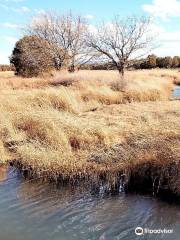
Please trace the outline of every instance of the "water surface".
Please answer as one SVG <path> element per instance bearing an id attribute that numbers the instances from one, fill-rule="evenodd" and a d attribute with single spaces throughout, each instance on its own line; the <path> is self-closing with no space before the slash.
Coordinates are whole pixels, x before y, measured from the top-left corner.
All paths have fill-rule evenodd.
<path id="1" fill-rule="evenodd" d="M 175 86 L 175 88 L 173 92 L 173 97 L 180 97 L 180 86 Z"/>
<path id="2" fill-rule="evenodd" d="M 61 187 L 58 188 L 52 185 L 36 182 L 30 182 L 23 180 L 15 169 L 11 168 L 7 170 L 0 168 L 0 240 L 92 240 L 116 240 L 121 239 L 125 240 L 136 239 L 157 239 L 180 240 L 180 206 L 176 204 L 169 204 L 147 196 L 131 195 L 127 195 L 120 193 L 116 196 L 106 196 L 101 195 L 97 196 L 92 195 L 81 188 Z M 158 235 L 154 235 L 150 234 L 142 236 L 136 236 L 134 230 L 137 226 L 150 228 L 154 229 L 161 228 L 173 229 L 174 234 Z"/>

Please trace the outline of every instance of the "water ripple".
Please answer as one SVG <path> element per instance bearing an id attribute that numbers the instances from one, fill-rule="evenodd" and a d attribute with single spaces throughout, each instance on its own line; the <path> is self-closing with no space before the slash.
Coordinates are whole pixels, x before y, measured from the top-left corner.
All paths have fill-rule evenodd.
<path id="1" fill-rule="evenodd" d="M 161 236 L 158 238 L 178 240 L 180 232 L 179 228 L 180 224 L 180 206 L 176 205 L 170 205 L 147 196 L 146 197 L 135 195 L 128 195 L 121 193 L 117 196 L 109 197 L 104 197 L 92 196 L 87 190 L 80 187 L 75 189 L 70 186 L 57 188 L 56 186 L 37 182 L 23 180 L 15 169 L 0 169 L 0 239 L 5 240 L 55 240 L 82 240 L 119 240 L 140 239 L 134 234 L 134 229 L 138 226 L 153 228 L 173 228 L 174 232 L 173 236 Z M 154 236 L 149 236 L 145 239 L 155 239 Z"/>

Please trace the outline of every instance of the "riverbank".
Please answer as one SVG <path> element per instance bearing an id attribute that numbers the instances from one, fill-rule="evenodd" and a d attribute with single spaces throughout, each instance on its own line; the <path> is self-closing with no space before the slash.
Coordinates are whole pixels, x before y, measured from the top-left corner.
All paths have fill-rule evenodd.
<path id="1" fill-rule="evenodd" d="M 27 86 L 12 87 L 13 83 L 8 87 L 1 90 L 0 103 L 1 112 L 0 121 L 0 145 L 1 161 L 16 165 L 26 177 L 41 178 L 45 180 L 66 183 L 76 184 L 80 181 L 85 181 L 98 188 L 102 185 L 106 186 L 107 191 L 118 191 L 124 188 L 128 190 L 146 191 L 156 195 L 166 191 L 175 195 L 180 196 L 179 180 L 180 138 L 179 118 L 180 114 L 180 101 L 168 101 L 168 96 L 171 91 L 173 79 L 169 78 L 166 82 L 164 77 L 156 76 L 156 72 L 151 72 L 142 71 L 142 77 L 138 78 L 140 72 L 134 72 L 134 78 L 129 78 L 128 89 L 124 93 L 116 88 L 117 80 L 115 73 L 109 73 L 112 77 L 109 83 L 106 76 L 98 72 L 92 81 L 87 77 L 87 82 L 82 76 L 88 76 L 87 72 L 79 73 L 80 80 L 76 79 L 78 75 L 74 75 L 74 80 L 64 86 L 68 81 L 67 75 L 65 80 L 51 79 L 48 83 L 55 87 L 31 85 L 36 80 L 28 80 Z M 103 79 L 100 82 L 100 75 Z"/>
<path id="2" fill-rule="evenodd" d="M 165 191 L 180 196 L 179 180 L 180 149 L 180 130 L 179 126 L 180 106 L 180 102 L 160 102 L 156 103 L 135 104 L 116 106 L 112 106 L 93 112 L 84 114 L 74 121 L 71 119 L 77 126 L 67 130 L 71 132 L 69 137 L 71 140 L 72 151 L 60 152 L 59 148 L 48 147 L 44 142 L 42 146 L 35 140 L 10 147 L 19 156 L 19 163 L 18 167 L 22 168 L 29 174 L 35 177 L 43 176 L 58 182 L 65 181 L 76 184 L 77 181 L 85 180 L 90 181 L 98 187 L 104 185 L 112 191 L 118 191 L 122 184 L 128 190 L 143 191 L 159 195 Z M 75 136 L 74 131 L 80 130 L 78 126 L 85 131 Z M 63 123 L 64 127 L 70 128 L 69 121 Z M 32 136 L 32 129 L 28 129 L 27 134 Z M 57 118 L 57 123 L 61 118 Z M 36 129 L 36 134 L 40 134 Z M 35 171 L 32 171 L 32 165 Z"/>

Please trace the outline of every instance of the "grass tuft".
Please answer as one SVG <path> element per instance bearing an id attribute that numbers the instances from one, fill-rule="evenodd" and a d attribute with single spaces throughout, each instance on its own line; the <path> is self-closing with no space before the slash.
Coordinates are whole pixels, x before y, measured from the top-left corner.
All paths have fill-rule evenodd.
<path id="1" fill-rule="evenodd" d="M 127 176 L 127 184 L 138 181 L 138 173 L 144 181 L 148 169 L 153 169 L 148 177 L 148 184 L 153 182 L 156 177 L 162 175 L 161 188 L 164 189 L 168 180 L 169 189 L 180 195 L 180 189 L 177 184 L 179 177 L 178 167 L 180 159 L 180 130 L 179 126 L 180 112 L 180 101 L 168 101 L 177 71 L 164 70 L 128 71 L 125 78 L 127 82 L 125 91 L 121 91 L 117 83 L 119 76 L 115 71 L 82 71 L 71 74 L 65 72 L 60 74 L 58 72 L 54 78 L 46 79 L 26 79 L 18 78 L 12 75 L 1 76 L 0 87 L 0 152 L 2 162 L 15 161 L 24 169 L 33 169 L 33 175 L 48 175 L 50 179 L 68 179 L 72 181 L 79 179 L 90 179 L 98 182 L 105 179 L 114 186 L 119 182 L 121 173 Z M 64 80 L 72 83 L 64 85 Z M 171 173 L 172 167 L 176 172 Z"/>

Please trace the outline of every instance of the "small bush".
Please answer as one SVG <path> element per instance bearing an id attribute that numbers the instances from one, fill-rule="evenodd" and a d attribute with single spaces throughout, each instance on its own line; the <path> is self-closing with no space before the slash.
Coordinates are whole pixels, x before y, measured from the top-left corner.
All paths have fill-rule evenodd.
<path id="1" fill-rule="evenodd" d="M 49 72 L 53 67 L 53 57 L 51 53 L 51 49 L 48 43 L 44 40 L 35 36 L 26 36 L 17 42 L 14 49 L 10 60 L 11 64 L 14 64 L 16 71 L 16 75 L 19 75 L 25 77 L 37 77 L 37 76 L 42 74 L 45 72 Z"/>

